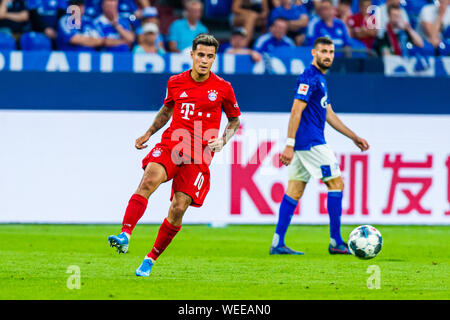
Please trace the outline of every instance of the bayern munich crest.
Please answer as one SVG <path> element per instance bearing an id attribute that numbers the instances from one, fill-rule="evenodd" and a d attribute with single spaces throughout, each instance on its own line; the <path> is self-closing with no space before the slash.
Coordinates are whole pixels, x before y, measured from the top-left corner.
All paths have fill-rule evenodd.
<path id="1" fill-rule="evenodd" d="M 208 99 L 211 101 L 215 101 L 217 98 L 218 94 L 216 90 L 209 90 L 208 93 Z"/>
<path id="2" fill-rule="evenodd" d="M 158 148 L 156 149 L 152 152 L 152 156 L 154 157 L 158 157 L 160 156 L 162 152 L 161 149 Z"/>

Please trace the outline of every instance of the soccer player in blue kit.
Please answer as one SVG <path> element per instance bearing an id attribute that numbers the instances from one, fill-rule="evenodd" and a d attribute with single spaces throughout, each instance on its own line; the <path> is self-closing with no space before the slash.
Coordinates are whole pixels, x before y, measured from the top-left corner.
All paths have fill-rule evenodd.
<path id="1" fill-rule="evenodd" d="M 351 139 L 363 152 L 369 149 L 369 145 L 366 140 L 360 137 L 344 125 L 332 109 L 328 96 L 325 74 L 332 65 L 334 57 L 334 43 L 329 37 L 320 37 L 315 40 L 312 51 L 313 59 L 312 64 L 299 75 L 288 127 L 288 136 L 285 148 L 281 155 L 280 159 L 283 164 L 289 167 L 289 176 L 288 187 L 280 206 L 278 221 L 269 254 L 292 254 L 303 255 L 303 252 L 295 251 L 285 245 L 284 238 L 296 207 L 311 176 L 320 179 L 327 185 L 328 191 L 327 205 L 330 222 L 330 235 L 329 254 L 349 254 L 347 243 L 343 241 L 340 232 L 342 205 L 342 200 L 344 185 L 337 160 L 333 152 L 326 142 L 324 136 L 325 121 L 337 131 Z"/>

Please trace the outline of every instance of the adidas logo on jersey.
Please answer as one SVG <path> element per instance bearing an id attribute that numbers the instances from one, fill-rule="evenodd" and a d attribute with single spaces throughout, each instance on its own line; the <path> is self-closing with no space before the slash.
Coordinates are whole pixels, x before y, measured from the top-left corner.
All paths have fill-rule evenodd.
<path id="1" fill-rule="evenodd" d="M 188 97 L 188 96 L 184 90 L 183 93 L 178 97 L 183 98 Z"/>

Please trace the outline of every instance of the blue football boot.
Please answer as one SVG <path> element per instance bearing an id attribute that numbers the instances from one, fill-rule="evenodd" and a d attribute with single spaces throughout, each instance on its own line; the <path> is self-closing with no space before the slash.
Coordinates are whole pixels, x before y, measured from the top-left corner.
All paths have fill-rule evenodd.
<path id="1" fill-rule="evenodd" d="M 348 244 L 345 242 L 341 243 L 343 244 L 338 245 L 334 245 L 330 243 L 328 250 L 330 254 L 342 254 L 347 255 L 351 254 L 351 253 L 348 248 Z"/>
<path id="2" fill-rule="evenodd" d="M 273 255 L 289 254 L 290 255 L 304 255 L 304 252 L 296 251 L 284 245 L 285 246 L 281 246 L 277 247 L 271 246 L 270 250 L 270 254 Z"/>
<path id="3" fill-rule="evenodd" d="M 108 241 L 111 247 L 116 247 L 119 254 L 122 253 L 126 253 L 128 250 L 128 246 L 129 242 L 128 238 L 125 234 L 124 232 L 123 232 L 118 235 L 112 235 L 108 237 Z"/>
<path id="4" fill-rule="evenodd" d="M 152 268 L 154 264 L 153 263 L 151 259 L 144 259 L 140 266 L 136 270 L 135 272 L 136 276 L 147 277 L 149 276 Z"/>

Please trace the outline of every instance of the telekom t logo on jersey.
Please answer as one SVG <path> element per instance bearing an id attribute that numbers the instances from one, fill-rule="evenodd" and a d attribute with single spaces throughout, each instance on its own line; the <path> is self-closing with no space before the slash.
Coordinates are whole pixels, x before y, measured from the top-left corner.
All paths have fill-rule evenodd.
<path id="1" fill-rule="evenodd" d="M 191 103 L 182 103 L 181 108 L 181 112 L 183 115 L 182 119 L 190 120 L 189 115 L 193 116 L 192 115 L 194 114 L 195 104 Z"/>

